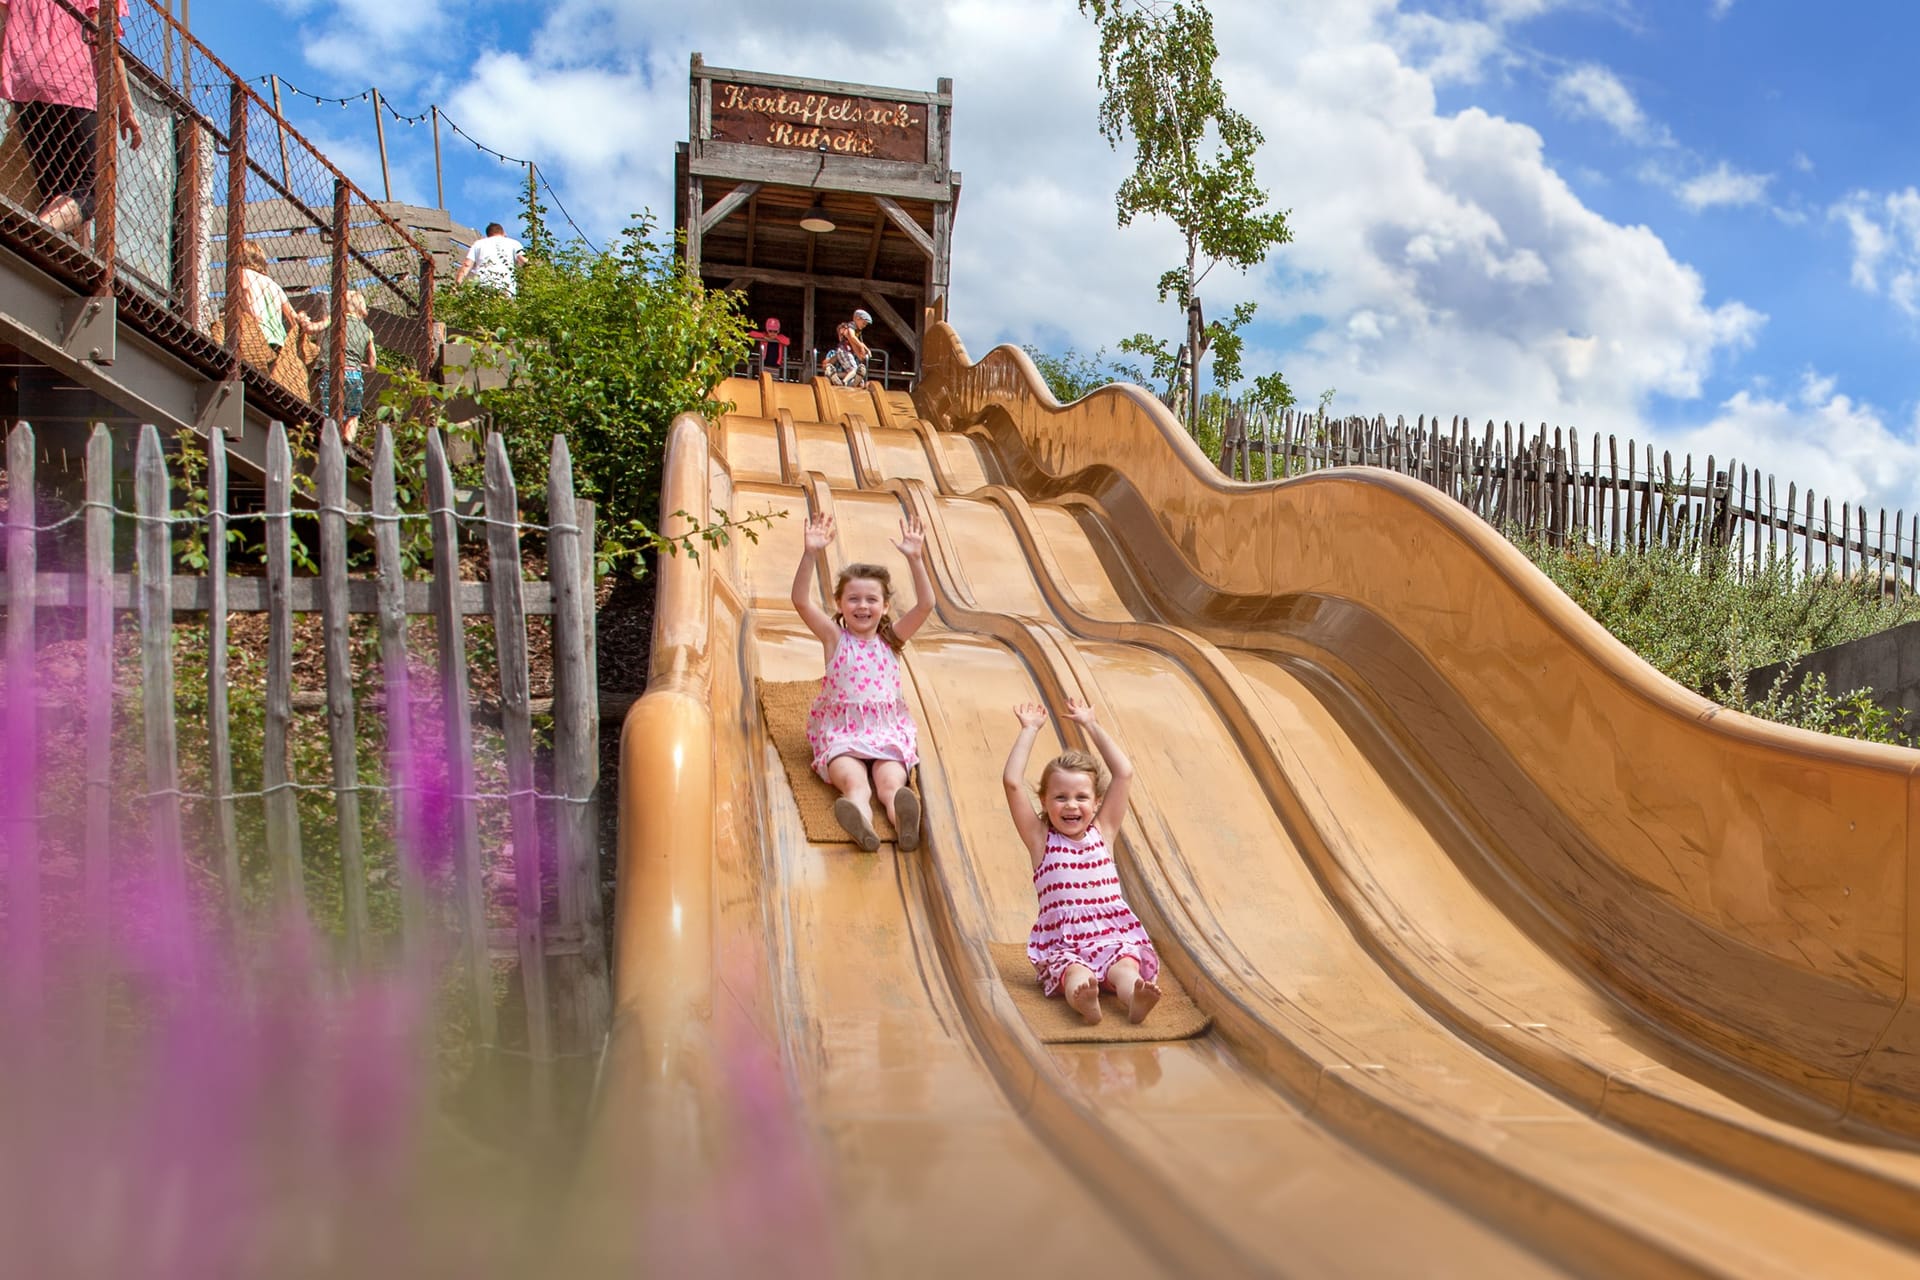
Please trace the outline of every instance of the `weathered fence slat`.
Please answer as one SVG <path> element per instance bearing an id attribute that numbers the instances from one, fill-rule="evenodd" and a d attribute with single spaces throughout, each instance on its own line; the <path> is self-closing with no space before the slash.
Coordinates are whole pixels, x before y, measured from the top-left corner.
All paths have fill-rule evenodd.
<path id="1" fill-rule="evenodd" d="M 265 798 L 267 852 L 283 902 L 304 915 L 305 892 L 297 798 L 290 784 L 289 742 L 291 723 L 293 615 L 288 590 L 291 574 L 292 461 L 284 424 L 276 420 L 270 428 L 265 496 L 268 616 L 268 652 L 262 760 L 262 788 Z"/>
<path id="2" fill-rule="evenodd" d="M 1822 542 L 1824 562 L 1824 572 L 1831 577 L 1833 565 L 1832 514 L 1830 497 L 1822 499 Z"/>
<path id="3" fill-rule="evenodd" d="M 506 454 L 503 436 L 489 433 L 485 459 L 485 505 L 501 707 L 513 849 L 517 928 L 528 1031 L 528 1045 L 537 1079 L 551 1053 L 551 1025 L 543 930 L 540 826 L 535 790 L 525 618 L 520 606 L 521 564 L 516 486 Z"/>
<path id="4" fill-rule="evenodd" d="M 1620 489 L 1619 463 L 1617 437 L 1611 434 L 1608 438 L 1609 470 L 1609 502 L 1610 506 L 1608 544 L 1610 552 L 1618 552 L 1621 548 L 1622 495 Z"/>
<path id="5" fill-rule="evenodd" d="M 84 860 L 84 890 L 90 950 L 96 958 L 104 949 L 107 936 L 110 887 L 110 815 L 112 798 L 113 648 L 116 617 L 111 594 L 113 556 L 112 469 L 112 438 L 104 423 L 93 426 L 87 449 L 85 551 L 87 581 L 85 626 L 86 732 L 86 822 Z"/>
<path id="6" fill-rule="evenodd" d="M 348 616 L 345 610 L 348 553 L 344 451 L 337 425 L 330 417 L 322 428 L 316 472 L 322 590 L 321 605 L 329 741 L 348 953 L 357 958 L 363 956 L 370 927 L 359 792 L 352 658 Z"/>
<path id="7" fill-rule="evenodd" d="M 415 752 L 402 561 L 400 549 L 392 432 L 388 424 L 381 424 L 377 436 L 372 482 L 372 495 L 379 608 L 378 617 L 384 689 L 392 822 L 402 913 L 403 945 L 412 959 L 419 962 L 426 954 L 428 923 L 423 838 L 415 819 L 419 801 L 419 765 Z"/>
<path id="8" fill-rule="evenodd" d="M 237 912 L 243 902 L 232 767 L 232 749 L 229 716 L 227 565 L 228 470 L 225 431 L 215 427 L 208 437 L 207 478 L 208 507 L 206 544 L 209 602 L 206 616 L 209 761 L 209 794 L 217 835 L 220 873 L 227 911 Z M 98 588 L 104 592 L 110 589 L 110 581 L 103 579 Z"/>
<path id="9" fill-rule="evenodd" d="M 596 683 L 590 650 L 591 566 L 586 561 L 588 547 L 575 498 L 570 455 L 563 436 L 555 434 L 548 481 L 548 566 L 556 603 L 552 626 L 554 674 L 554 826 L 559 852 L 557 867 L 560 926 L 581 930 L 580 955 L 566 966 L 574 971 L 561 991 L 570 1004 L 575 1039 L 606 1025 L 610 1002 L 602 936 L 596 830 L 589 798 L 594 790 L 600 728 L 593 704 Z"/>
<path id="10" fill-rule="evenodd" d="M 37 789 L 33 775 L 38 759 L 38 717 L 34 670 L 36 537 L 35 460 L 34 433 L 26 422 L 17 422 L 9 432 L 7 454 L 7 552 L 6 703 L 5 724 L 18 775 L 8 780 L 6 837 L 10 864 L 7 932 L 12 944 L 10 975 L 18 1009 L 34 1008 L 41 997 L 40 967 L 42 920 L 40 894 L 41 869 Z"/>
<path id="11" fill-rule="evenodd" d="M 167 911 L 185 911 L 186 855 L 182 833 L 175 712 L 172 617 L 170 602 L 171 559 L 170 489 L 158 428 L 149 422 L 141 427 L 136 454 L 136 510 L 140 519 L 135 550 L 141 585 L 138 615 L 141 648 L 142 692 L 151 843 L 168 890 Z"/>
<path id="12" fill-rule="evenodd" d="M 464 628 L 458 605 L 459 563 L 452 480 L 440 431 L 429 431 L 427 482 L 434 564 L 433 593 L 449 810 L 467 983 L 474 1006 L 475 1034 L 484 1047 L 498 1042 L 497 1012 L 493 1000 L 485 914 L 485 890 L 473 796 L 472 734 Z"/>

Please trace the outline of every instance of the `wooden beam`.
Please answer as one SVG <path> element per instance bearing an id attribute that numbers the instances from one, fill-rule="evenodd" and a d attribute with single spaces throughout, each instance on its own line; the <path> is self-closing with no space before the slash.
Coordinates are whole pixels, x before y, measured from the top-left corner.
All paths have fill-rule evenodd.
<path id="1" fill-rule="evenodd" d="M 732 282 L 728 287 L 740 287 L 743 282 L 798 287 L 814 287 L 839 290 L 857 294 L 869 289 L 895 297 L 918 298 L 923 292 L 923 285 L 848 276 L 817 274 L 762 268 L 749 269 L 729 264 L 707 263 L 706 271 L 716 277 L 725 276 Z"/>
<path id="2" fill-rule="evenodd" d="M 881 245 L 887 224 L 886 219 L 876 219 L 872 229 L 870 242 L 863 275 L 868 278 L 873 278 Z"/>
<path id="3" fill-rule="evenodd" d="M 757 227 L 758 191 L 756 186 L 756 193 L 749 201 L 747 215 L 745 265 L 749 267 L 753 265 Z"/>
<path id="4" fill-rule="evenodd" d="M 749 182 L 736 187 L 711 208 L 699 214 L 700 229 L 703 236 L 741 205 L 749 200 L 760 190 L 761 183 Z"/>
<path id="5" fill-rule="evenodd" d="M 920 343 L 919 338 L 912 326 L 907 323 L 879 293 L 869 290 L 862 293 L 861 297 L 871 306 L 874 311 L 909 347 L 918 362 Z"/>
<path id="6" fill-rule="evenodd" d="M 859 194 L 883 194 L 898 200 L 951 201 L 952 190 L 946 174 L 932 166 L 835 155 L 822 173 L 819 153 L 793 151 L 707 139 L 700 144 L 700 151 L 689 155 L 688 164 L 691 176 L 736 182 L 757 181 L 765 184 Z"/>
<path id="7" fill-rule="evenodd" d="M 711 66 L 703 62 L 694 71 L 695 78 L 791 89 L 798 91 L 874 98 L 886 102 L 943 103 L 951 103 L 951 79 L 942 79 L 943 89 L 933 93 L 889 87 L 860 84 Z"/>
<path id="8" fill-rule="evenodd" d="M 933 238 L 892 199 L 883 195 L 874 195 L 874 202 L 896 226 L 904 232 L 930 260 L 937 257 Z"/>

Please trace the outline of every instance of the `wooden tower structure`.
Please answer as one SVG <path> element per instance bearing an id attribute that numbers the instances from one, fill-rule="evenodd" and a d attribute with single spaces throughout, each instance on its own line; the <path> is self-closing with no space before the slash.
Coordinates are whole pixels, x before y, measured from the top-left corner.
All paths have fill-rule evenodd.
<path id="1" fill-rule="evenodd" d="M 685 257 L 710 287 L 743 290 L 756 326 L 775 316 L 790 339 L 791 376 L 811 375 L 813 355 L 833 347 L 836 326 L 861 307 L 875 319 L 864 335 L 876 354 L 869 373 L 901 386 L 917 375 L 926 309 L 943 303 L 950 279 L 951 233 L 962 178 L 949 167 L 951 80 L 942 78 L 931 93 L 711 67 L 696 53 L 691 57 L 689 140 L 677 148 L 676 226 L 685 236 Z"/>

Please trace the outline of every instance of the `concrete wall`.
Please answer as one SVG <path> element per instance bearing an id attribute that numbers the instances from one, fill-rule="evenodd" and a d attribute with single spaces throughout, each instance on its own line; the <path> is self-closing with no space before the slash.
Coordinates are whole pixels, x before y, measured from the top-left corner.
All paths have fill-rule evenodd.
<path id="1" fill-rule="evenodd" d="M 1878 704 L 1902 716 L 1903 729 L 1910 734 L 1920 730 L 1920 622 L 1913 622 L 1857 640 L 1819 650 L 1799 660 L 1798 672 L 1826 674 L 1830 692 L 1837 694 L 1864 687 L 1871 690 Z M 1749 699 L 1762 698 L 1786 664 L 1782 662 L 1753 670 L 1746 679 Z"/>

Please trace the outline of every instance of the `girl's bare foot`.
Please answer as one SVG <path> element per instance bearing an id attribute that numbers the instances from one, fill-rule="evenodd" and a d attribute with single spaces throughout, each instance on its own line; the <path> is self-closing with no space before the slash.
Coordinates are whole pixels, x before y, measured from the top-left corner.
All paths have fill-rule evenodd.
<path id="1" fill-rule="evenodd" d="M 895 822 L 898 835 L 897 846 L 902 853 L 916 851 L 920 844 L 922 815 L 919 798 L 911 788 L 903 787 L 894 796 Z"/>
<path id="2" fill-rule="evenodd" d="M 1101 1022 L 1103 1011 L 1100 1004 L 1100 990 L 1098 981 L 1089 976 L 1081 981 L 1080 985 L 1066 991 L 1066 1000 L 1083 1018 L 1090 1025 Z"/>
<path id="3" fill-rule="evenodd" d="M 1163 994 L 1160 988 L 1153 982 L 1141 978 L 1135 985 L 1129 1003 L 1129 1022 L 1136 1025 L 1142 1023 L 1158 1002 Z"/>
<path id="4" fill-rule="evenodd" d="M 864 809 L 848 798 L 843 796 L 834 802 L 833 813 L 836 820 L 843 829 L 852 836 L 862 851 L 872 853 L 879 847 L 879 839 Z"/>

